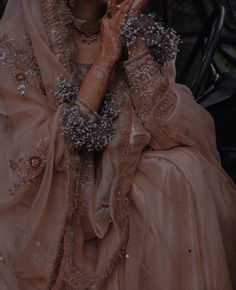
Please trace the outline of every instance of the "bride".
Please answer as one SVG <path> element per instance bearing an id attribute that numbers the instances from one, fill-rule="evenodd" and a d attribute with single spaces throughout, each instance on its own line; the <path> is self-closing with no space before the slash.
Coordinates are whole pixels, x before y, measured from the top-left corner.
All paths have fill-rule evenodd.
<path id="1" fill-rule="evenodd" d="M 0 176 L 1 180 L 0 207 L 0 290 L 7 290 L 126 290 L 229 290 L 236 286 L 236 196 L 235 185 L 221 167 L 215 141 L 214 124 L 208 113 L 195 102 L 188 88 L 175 82 L 175 68 L 174 63 L 179 39 L 175 32 L 160 22 L 148 9 L 148 0 L 107 1 L 103 0 L 8 0 L 8 4 L 0 26 L 0 133 L 1 151 Z"/>

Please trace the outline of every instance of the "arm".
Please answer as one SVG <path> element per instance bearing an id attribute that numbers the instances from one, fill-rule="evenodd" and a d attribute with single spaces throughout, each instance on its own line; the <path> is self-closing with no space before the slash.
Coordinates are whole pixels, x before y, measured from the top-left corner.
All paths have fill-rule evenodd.
<path id="1" fill-rule="evenodd" d="M 96 111 L 98 110 L 100 106 L 105 93 L 110 76 L 113 67 L 113 63 L 107 62 L 105 60 L 98 58 L 98 60 L 93 64 L 86 77 L 82 85 L 78 94 L 78 96 L 84 100 L 90 107 L 92 110 Z"/>
<path id="2" fill-rule="evenodd" d="M 61 97 L 62 102 L 68 102 L 69 98 L 69 104 L 63 113 L 61 128 L 67 140 L 78 150 L 86 150 L 90 151 L 97 150 L 102 150 L 112 139 L 115 133 L 114 123 L 118 117 L 119 109 L 111 102 L 103 111 L 100 115 L 97 112 L 103 100 L 112 68 L 119 58 L 122 51 L 122 41 L 120 35 L 120 27 L 132 3 L 132 0 L 124 0 L 120 6 L 120 7 L 111 18 L 107 15 L 103 18 L 101 36 L 101 50 L 94 65 L 91 68 L 78 92 L 71 92 L 71 97 L 68 97 L 67 89 L 71 89 L 70 83 L 68 87 L 62 86 Z M 110 4 L 109 4 L 107 9 L 111 9 Z M 65 100 L 63 100 L 63 95 L 65 95 Z"/>
<path id="3" fill-rule="evenodd" d="M 78 97 L 84 100 L 92 110 L 97 111 L 99 108 L 103 99 L 106 90 L 110 75 L 114 65 L 120 57 L 122 50 L 122 42 L 120 36 L 120 28 L 123 21 L 132 4 L 132 0 L 125 0 L 120 5 L 120 9 L 114 13 L 113 18 L 108 18 L 107 15 L 103 18 L 101 33 L 101 50 L 95 62 L 92 66 L 85 79 L 78 93 Z M 107 11 L 112 11 L 116 8 L 113 7 L 115 1 L 110 1 L 108 4 Z"/>
<path id="4" fill-rule="evenodd" d="M 176 104 L 176 96 L 170 92 L 169 77 L 157 64 L 154 58 L 150 52 L 144 41 L 139 40 L 129 49 L 129 58 L 124 64 L 127 76 L 131 87 L 133 99 L 133 103 L 137 114 L 140 118 L 143 124 L 146 126 L 149 120 L 150 112 L 156 105 L 157 108 L 157 114 L 160 119 L 163 119 L 168 117 L 174 109 Z"/>
<path id="5" fill-rule="evenodd" d="M 129 59 L 124 65 L 131 88 L 132 98 L 136 112 L 144 126 L 152 134 L 152 147 L 155 149 L 167 149 L 182 145 L 187 146 L 197 147 L 206 154 L 213 156 L 214 159 L 218 159 L 218 155 L 215 140 L 214 124 L 212 119 L 206 111 L 196 103 L 189 89 L 182 85 L 175 83 L 175 66 L 173 62 L 164 67 L 160 68 L 151 53 L 142 41 L 138 41 L 130 50 Z"/>

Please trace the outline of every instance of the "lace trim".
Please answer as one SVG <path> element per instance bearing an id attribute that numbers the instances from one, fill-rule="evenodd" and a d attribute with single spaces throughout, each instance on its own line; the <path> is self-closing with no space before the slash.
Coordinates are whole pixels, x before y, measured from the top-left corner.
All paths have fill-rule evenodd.
<path id="1" fill-rule="evenodd" d="M 0 68 L 13 68 L 12 75 L 12 79 L 15 83 L 17 89 L 21 95 L 26 95 L 30 86 L 32 82 L 39 88 L 42 94 L 45 94 L 45 90 L 43 86 L 40 73 L 40 69 L 36 58 L 34 55 L 30 38 L 27 34 L 22 34 L 22 42 L 18 43 L 12 38 L 5 34 L 0 38 Z"/>
<path id="2" fill-rule="evenodd" d="M 68 4 L 66 0 L 41 0 L 41 7 L 44 25 L 48 35 L 49 45 L 51 50 L 55 56 L 58 61 L 69 71 L 70 71 L 73 56 L 72 49 L 72 43 L 71 45 L 72 37 L 72 32 L 70 28 L 70 22 L 68 16 L 69 13 L 68 8 L 69 10 Z"/>
<path id="3" fill-rule="evenodd" d="M 81 164 L 79 155 L 75 152 L 73 147 L 66 143 L 65 154 L 65 165 L 67 180 L 67 185 L 68 187 L 66 197 L 67 197 L 66 208 L 66 213 L 64 223 L 62 227 L 59 235 L 57 247 L 56 254 L 49 279 L 49 281 L 46 289 L 51 290 L 55 284 L 57 280 L 59 274 L 62 261 L 64 254 L 64 242 L 67 229 L 71 220 L 73 219 L 76 208 L 75 206 L 77 201 L 77 187 L 80 180 Z"/>
<path id="4" fill-rule="evenodd" d="M 120 137 L 121 143 L 119 147 L 121 151 L 121 176 L 120 181 L 116 186 L 116 192 L 112 202 L 116 210 L 116 222 L 119 228 L 120 240 L 118 247 L 111 257 L 105 262 L 102 270 L 97 274 L 92 273 L 84 270 L 83 265 L 79 266 L 76 265 L 73 259 L 74 240 L 73 227 L 73 223 L 76 223 L 76 217 L 81 210 L 79 205 L 82 203 L 77 203 L 77 206 L 71 206 L 72 211 L 74 208 L 73 220 L 72 224 L 67 230 L 65 241 L 65 248 L 68 249 L 65 253 L 65 258 L 66 268 L 69 269 L 67 274 L 66 281 L 72 290 L 79 289 L 96 289 L 100 287 L 108 277 L 117 267 L 120 262 L 126 258 L 126 252 L 129 236 L 129 222 L 130 204 L 128 195 L 132 182 L 131 180 L 135 170 L 131 160 L 133 157 L 131 153 L 132 149 L 129 145 L 129 137 L 131 129 L 127 124 L 132 124 L 132 114 L 127 114 L 125 118 L 122 119 L 122 124 L 126 124 L 125 129 Z M 79 191 L 76 196 L 80 195 Z M 76 200 L 75 196 L 72 200 Z"/>

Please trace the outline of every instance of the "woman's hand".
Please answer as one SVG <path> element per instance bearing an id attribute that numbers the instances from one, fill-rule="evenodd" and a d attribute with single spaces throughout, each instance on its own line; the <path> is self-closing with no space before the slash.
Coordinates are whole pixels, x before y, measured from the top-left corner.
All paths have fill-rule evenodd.
<path id="1" fill-rule="evenodd" d="M 135 12 L 140 12 L 145 8 L 149 1 L 150 0 L 133 0 L 133 3 L 130 9 L 130 11 Z"/>
<path id="2" fill-rule="evenodd" d="M 127 16 L 127 14 L 134 2 L 134 0 L 125 0 L 115 7 L 114 6 L 114 1 L 109 1 L 107 7 L 107 12 L 102 21 L 101 36 L 101 50 L 98 56 L 97 62 L 101 62 L 107 65 L 112 67 L 115 63 L 120 57 L 122 50 L 122 40 L 120 34 L 120 30 L 122 23 Z"/>

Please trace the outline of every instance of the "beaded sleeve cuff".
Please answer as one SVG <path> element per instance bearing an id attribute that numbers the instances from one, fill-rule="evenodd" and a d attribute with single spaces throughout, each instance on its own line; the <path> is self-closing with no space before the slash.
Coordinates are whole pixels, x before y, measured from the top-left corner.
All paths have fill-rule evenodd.
<path id="1" fill-rule="evenodd" d="M 56 88 L 54 92 L 54 93 L 56 100 L 56 104 L 59 105 L 63 104 L 64 103 L 70 103 L 70 102 L 75 100 L 77 95 L 78 90 L 79 92 L 79 87 L 75 85 L 71 82 L 69 80 L 65 79 L 58 78 Z"/>
<path id="2" fill-rule="evenodd" d="M 120 33 L 128 49 L 134 44 L 137 39 L 142 39 L 150 49 L 153 55 L 156 59 L 159 65 L 159 66 L 163 66 L 174 59 L 178 50 L 179 38 L 174 30 L 169 27 L 167 27 L 164 23 L 157 19 L 156 13 L 143 14 L 143 13 L 138 14 L 130 13 L 121 28 Z"/>
<path id="3" fill-rule="evenodd" d="M 65 103 L 69 104 L 63 111 L 60 121 L 61 130 L 66 139 L 70 141 L 76 149 L 80 150 L 95 151 L 102 151 L 104 147 L 108 145 L 115 135 L 115 122 L 119 115 L 120 111 L 117 109 L 115 104 L 107 99 L 105 99 L 100 109 L 99 114 L 93 111 L 85 101 L 78 96 L 79 87 L 73 85 L 69 80 L 59 79 L 55 92 L 56 100 L 58 105 Z"/>
<path id="4" fill-rule="evenodd" d="M 86 115 L 84 113 L 84 104 L 76 102 L 69 105 L 64 111 L 61 118 L 61 128 L 64 136 L 72 143 L 75 148 L 79 150 L 94 151 L 100 151 L 104 149 L 111 141 L 115 135 L 115 122 L 119 115 L 119 111 L 113 108 L 111 108 L 112 104 L 105 110 L 103 115 L 99 115 L 92 111 Z"/>

